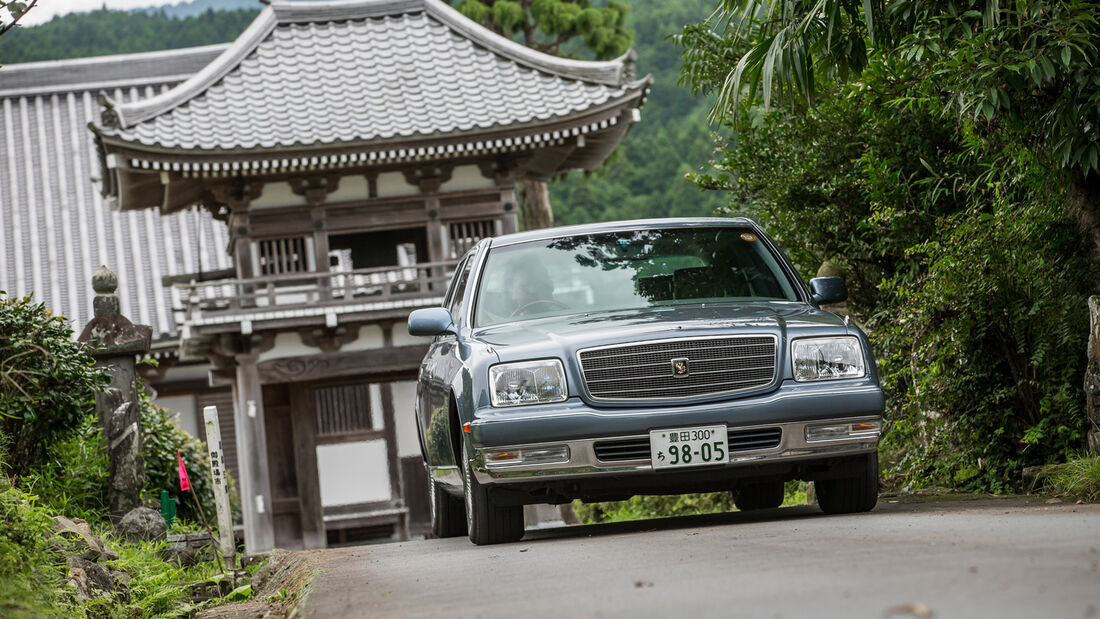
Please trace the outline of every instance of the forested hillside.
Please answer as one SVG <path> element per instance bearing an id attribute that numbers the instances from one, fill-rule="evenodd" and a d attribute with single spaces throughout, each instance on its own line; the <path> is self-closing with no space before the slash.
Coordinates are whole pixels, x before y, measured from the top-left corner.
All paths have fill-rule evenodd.
<path id="1" fill-rule="evenodd" d="M 667 36 L 706 16 L 713 9 L 709 0 L 682 0 L 674 3 L 657 0 L 633 0 L 630 21 L 635 33 L 638 75 L 653 74 L 655 81 L 641 120 L 629 133 L 623 145 L 604 168 L 591 174 L 573 173 L 550 184 L 557 224 L 675 215 L 706 215 L 727 202 L 723 195 L 713 192 L 704 193 L 685 180 L 683 175 L 711 157 L 712 142 L 704 117 L 707 104 L 676 85 L 680 56 Z M 239 9 L 192 14 L 199 2 L 151 11 L 126 11 L 102 10 L 59 17 L 39 26 L 17 29 L 0 39 L 0 64 L 179 48 L 232 41 L 252 20 L 259 9 Z M 224 2 L 225 7 L 239 7 L 248 0 Z"/>
<path id="2" fill-rule="evenodd" d="M 258 10 L 244 9 L 221 11 L 208 11 L 200 15 L 180 18 L 169 17 L 163 9 L 153 12 L 138 11 L 130 12 L 100 9 L 86 13 L 69 14 L 34 27 L 18 28 L 4 35 L 0 42 L 0 65 L 47 60 L 150 51 L 197 46 L 226 42 L 235 38 L 254 18 Z"/>

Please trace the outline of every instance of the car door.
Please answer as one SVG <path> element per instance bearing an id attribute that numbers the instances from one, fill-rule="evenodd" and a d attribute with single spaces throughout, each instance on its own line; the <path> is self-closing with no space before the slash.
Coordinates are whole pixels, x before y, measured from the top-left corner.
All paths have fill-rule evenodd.
<path id="1" fill-rule="evenodd" d="M 430 466 L 446 466 L 455 464 L 449 448 L 450 427 L 448 418 L 451 381 L 462 365 L 457 353 L 457 336 L 453 334 L 443 334 L 434 337 L 420 370 L 417 419 L 422 433 L 422 445 L 425 450 L 425 459 Z M 459 312 L 465 297 L 471 269 L 475 261 L 473 254 L 468 254 L 458 267 L 443 304 L 451 313 L 456 324 L 462 323 Z"/>

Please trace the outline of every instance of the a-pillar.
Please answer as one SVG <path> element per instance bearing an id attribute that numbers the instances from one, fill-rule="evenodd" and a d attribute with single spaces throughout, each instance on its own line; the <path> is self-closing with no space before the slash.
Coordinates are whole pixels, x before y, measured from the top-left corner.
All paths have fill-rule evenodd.
<path id="1" fill-rule="evenodd" d="M 235 423 L 241 493 L 241 509 L 243 520 L 246 555 L 257 555 L 269 553 L 275 546 L 272 503 L 261 383 L 257 368 L 258 355 L 253 354 L 235 355 L 237 364 L 236 379 L 233 386 L 236 409 L 234 417 Z"/>

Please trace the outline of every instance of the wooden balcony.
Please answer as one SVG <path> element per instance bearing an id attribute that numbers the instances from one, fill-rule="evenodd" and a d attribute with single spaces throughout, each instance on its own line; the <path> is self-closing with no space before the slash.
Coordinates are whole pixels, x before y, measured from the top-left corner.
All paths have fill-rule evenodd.
<path id="1" fill-rule="evenodd" d="M 403 316 L 413 309 L 441 305 L 457 260 L 408 266 L 375 268 L 332 272 L 308 272 L 265 276 L 259 278 L 180 283 L 173 284 L 183 303 L 181 322 L 183 339 L 206 334 L 233 332 L 248 334 L 254 330 L 288 328 L 312 325 L 335 327 L 341 323 Z"/>

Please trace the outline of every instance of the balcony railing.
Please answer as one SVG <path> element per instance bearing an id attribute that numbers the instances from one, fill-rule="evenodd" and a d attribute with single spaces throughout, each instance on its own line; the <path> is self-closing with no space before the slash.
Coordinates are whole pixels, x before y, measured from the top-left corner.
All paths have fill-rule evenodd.
<path id="1" fill-rule="evenodd" d="M 306 317 L 390 309 L 420 307 L 440 304 L 457 261 L 332 272 L 315 272 L 273 275 L 258 278 L 182 283 L 174 284 L 185 304 L 185 324 L 196 326 L 243 321 L 267 320 L 291 317 Z"/>

